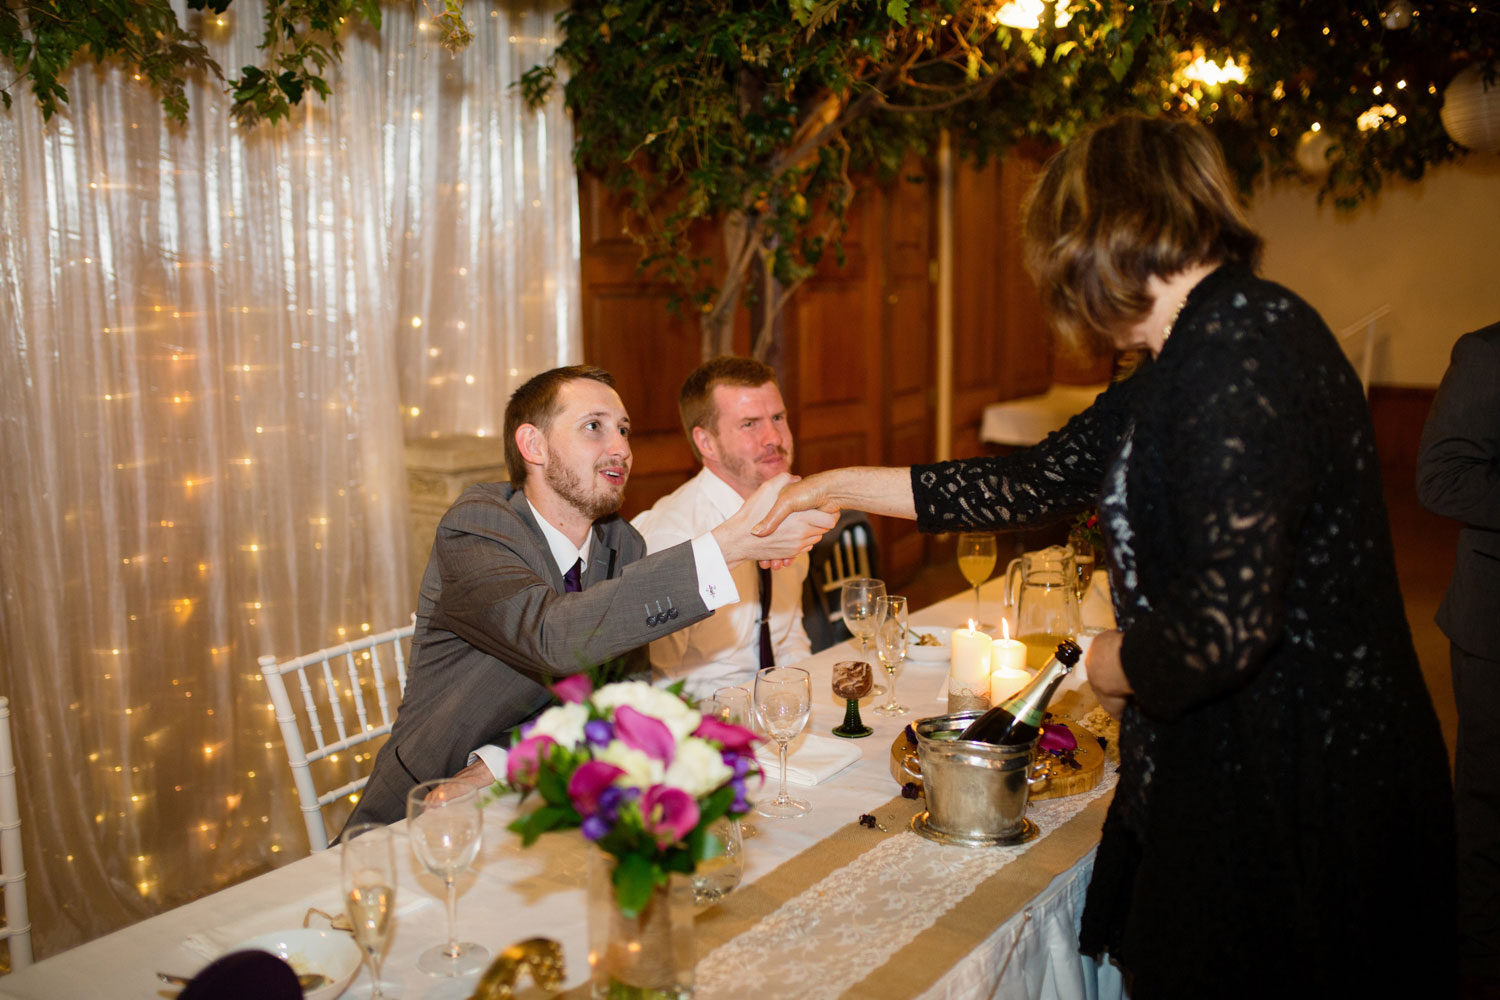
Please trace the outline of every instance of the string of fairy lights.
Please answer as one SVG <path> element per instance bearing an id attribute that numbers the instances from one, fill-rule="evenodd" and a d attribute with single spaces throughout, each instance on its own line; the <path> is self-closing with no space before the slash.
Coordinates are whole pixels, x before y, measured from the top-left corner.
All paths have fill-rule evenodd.
<path id="1" fill-rule="evenodd" d="M 71 887 L 70 875 L 132 885 L 145 912 L 176 904 L 264 867 L 268 856 L 301 857 L 306 843 L 278 728 L 254 659 L 265 651 L 287 656 L 404 623 L 409 615 L 403 439 L 497 433 L 498 405 L 517 381 L 576 353 L 576 305 L 559 305 L 570 280 L 545 271 L 578 255 L 569 138 L 559 110 L 523 113 L 510 82 L 547 53 L 551 11 L 512 16 L 470 0 L 477 39 L 456 61 L 422 40 L 428 25 L 398 7 L 387 10 L 383 47 L 363 48 L 350 38 L 331 106 L 310 105 L 276 135 L 242 135 L 230 125 L 223 95 L 199 88 L 186 131 L 168 128 L 150 91 L 118 69 L 81 71 L 69 110 L 48 123 L 21 107 L 45 152 L 45 194 L 27 203 L 45 216 L 56 284 L 49 312 L 20 316 L 57 341 L 53 381 L 69 398 L 26 400 L 38 420 L 64 418 L 65 477 L 79 481 L 36 509 L 67 539 L 59 557 L 42 537 L 17 540 L 17 565 L 58 565 L 60 601 L 38 592 L 36 628 L 51 630 L 67 696 L 68 732 L 45 735 L 44 752 L 72 780 L 94 835 L 37 838 L 35 853 Z M 223 65 L 242 65 L 260 34 L 259 18 L 234 9 L 201 24 Z M 352 145 L 376 137 L 358 155 L 418 187 L 351 195 Z M 92 898 L 65 892 L 52 902 L 89 937 L 103 932 Z M 561 234 L 526 241 L 532 261 L 508 261 L 520 224 Z M 344 780 L 367 768 L 368 752 L 326 761 Z M 340 100 L 386 113 L 380 121 L 360 121 Z M 404 17 L 411 43 L 390 44 Z"/>

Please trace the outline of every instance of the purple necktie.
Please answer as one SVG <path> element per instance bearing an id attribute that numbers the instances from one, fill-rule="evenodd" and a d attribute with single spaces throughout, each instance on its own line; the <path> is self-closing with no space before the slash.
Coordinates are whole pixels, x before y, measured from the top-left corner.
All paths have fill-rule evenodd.
<path id="1" fill-rule="evenodd" d="M 759 638 L 760 668 L 765 669 L 774 666 L 774 657 L 769 620 L 772 592 L 772 577 L 769 568 L 759 567 L 759 581 L 761 604 L 761 616 L 759 626 Z"/>
<path id="2" fill-rule="evenodd" d="M 582 591 L 581 580 L 582 564 L 581 559 L 576 561 L 572 567 L 564 574 L 564 593 L 574 593 Z"/>

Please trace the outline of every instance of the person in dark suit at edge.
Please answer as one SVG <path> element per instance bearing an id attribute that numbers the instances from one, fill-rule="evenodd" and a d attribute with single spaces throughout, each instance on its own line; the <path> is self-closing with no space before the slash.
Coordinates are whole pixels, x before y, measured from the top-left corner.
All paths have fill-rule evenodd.
<path id="1" fill-rule="evenodd" d="M 1458 858 L 1458 915 L 1461 971 L 1465 996 L 1500 996 L 1500 322 L 1462 336 L 1457 342 L 1422 432 L 1417 477 L 1418 499 L 1428 510 L 1461 522 L 1453 574 L 1435 621 L 1450 641 L 1451 673 L 1458 715 L 1455 773 L 1455 806 Z"/>
<path id="2" fill-rule="evenodd" d="M 607 371 L 576 365 L 540 373 L 515 391 L 506 408 L 504 445 L 510 482 L 469 486 L 442 518 L 421 584 L 408 683 L 389 739 L 378 753 L 369 782 L 348 823 L 388 823 L 405 817 L 405 795 L 418 782 L 448 776 L 482 788 L 504 774 L 504 751 L 495 744 L 550 703 L 549 683 L 628 654 L 637 672 L 646 677 L 645 644 L 740 600 L 730 570 L 745 560 L 787 561 L 810 547 L 836 520 L 821 511 L 763 539 L 749 532 L 790 476 L 779 475 L 746 501 L 741 511 L 709 532 L 649 556 L 639 533 L 617 514 L 632 464 L 628 416 Z"/>

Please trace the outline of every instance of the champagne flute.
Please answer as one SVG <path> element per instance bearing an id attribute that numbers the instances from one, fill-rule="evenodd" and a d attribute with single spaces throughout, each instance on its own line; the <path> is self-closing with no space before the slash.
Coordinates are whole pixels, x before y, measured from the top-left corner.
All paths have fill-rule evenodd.
<path id="1" fill-rule="evenodd" d="M 344 833 L 341 843 L 341 869 L 346 911 L 352 925 L 352 933 L 371 978 L 371 999 L 380 1000 L 384 997 L 380 981 L 380 969 L 394 921 L 395 896 L 397 883 L 394 840 L 389 827 L 379 824 L 357 824 Z"/>
<path id="2" fill-rule="evenodd" d="M 980 622 L 980 586 L 991 576 L 997 560 L 997 543 L 993 533 L 960 533 L 957 542 L 957 559 L 961 573 L 975 589 L 975 627 L 982 631 L 993 627 Z"/>
<path id="3" fill-rule="evenodd" d="M 890 678 L 889 698 L 886 704 L 875 707 L 875 711 L 891 717 L 908 714 L 909 709 L 895 701 L 895 674 L 906 654 L 908 618 L 908 599 L 902 596 L 883 596 L 877 600 L 875 642 L 877 653 Z"/>
<path id="4" fill-rule="evenodd" d="M 806 814 L 810 807 L 808 802 L 790 797 L 786 783 L 787 745 L 803 728 L 809 719 L 811 704 L 810 676 L 806 670 L 793 667 L 770 667 L 762 670 L 757 674 L 754 685 L 754 703 L 756 715 L 765 733 L 777 742 L 780 767 L 780 790 L 774 801 L 757 803 L 755 812 L 769 818 L 795 818 Z"/>
<path id="5" fill-rule="evenodd" d="M 885 583 L 881 580 L 869 578 L 852 578 L 843 583 L 841 598 L 844 620 L 851 633 L 860 641 L 860 659 L 868 662 L 867 644 L 874 634 L 875 600 L 886 593 Z M 876 695 L 885 694 L 884 685 L 877 683 L 870 693 Z"/>
<path id="6" fill-rule="evenodd" d="M 417 784 L 407 795 L 408 834 L 414 854 L 429 872 L 444 879 L 447 899 L 448 941 L 423 951 L 417 963 L 419 969 L 432 976 L 447 978 L 457 977 L 483 969 L 489 957 L 488 949 L 471 942 L 458 942 L 456 935 L 456 877 L 468 868 L 476 856 L 481 845 L 482 813 L 477 789 L 448 779 L 437 779 Z"/>

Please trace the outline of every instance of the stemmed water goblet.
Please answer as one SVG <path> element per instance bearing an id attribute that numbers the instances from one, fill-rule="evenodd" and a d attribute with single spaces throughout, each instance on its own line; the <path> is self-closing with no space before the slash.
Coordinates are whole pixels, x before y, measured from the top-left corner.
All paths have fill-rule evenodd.
<path id="1" fill-rule="evenodd" d="M 895 674 L 906 654 L 908 623 L 908 600 L 902 596 L 883 596 L 877 600 L 875 642 L 877 654 L 890 679 L 888 701 L 883 705 L 875 707 L 875 711 L 891 717 L 908 714 L 909 708 L 895 702 Z"/>
<path id="2" fill-rule="evenodd" d="M 997 546 L 995 534 L 986 532 L 962 533 L 958 536 L 956 554 L 961 573 L 975 589 L 975 628 L 983 631 L 993 627 L 980 622 L 980 586 L 991 576 L 997 561 Z"/>
<path id="3" fill-rule="evenodd" d="M 397 879 L 394 840 L 389 827 L 379 824 L 360 824 L 352 827 L 343 834 L 341 844 L 341 879 L 346 911 L 352 926 L 352 933 L 371 978 L 371 999 L 380 1000 L 384 997 L 380 981 L 380 968 L 393 926 Z"/>
<path id="4" fill-rule="evenodd" d="M 448 941 L 423 951 L 417 963 L 419 969 L 432 976 L 448 978 L 465 975 L 483 969 L 489 957 L 488 950 L 474 942 L 458 942 L 456 935 L 456 877 L 471 865 L 481 846 L 482 812 L 477 789 L 446 779 L 436 779 L 418 784 L 407 795 L 408 834 L 414 854 L 429 872 L 443 879 L 446 888 Z"/>
<path id="5" fill-rule="evenodd" d="M 780 768 L 779 794 L 771 801 L 757 803 L 755 813 L 770 818 L 794 818 L 807 814 L 809 802 L 791 797 L 787 790 L 787 745 L 803 728 L 809 719 L 811 704 L 810 676 L 806 670 L 793 667 L 769 667 L 758 672 L 754 685 L 754 711 L 764 732 L 777 743 Z"/>

